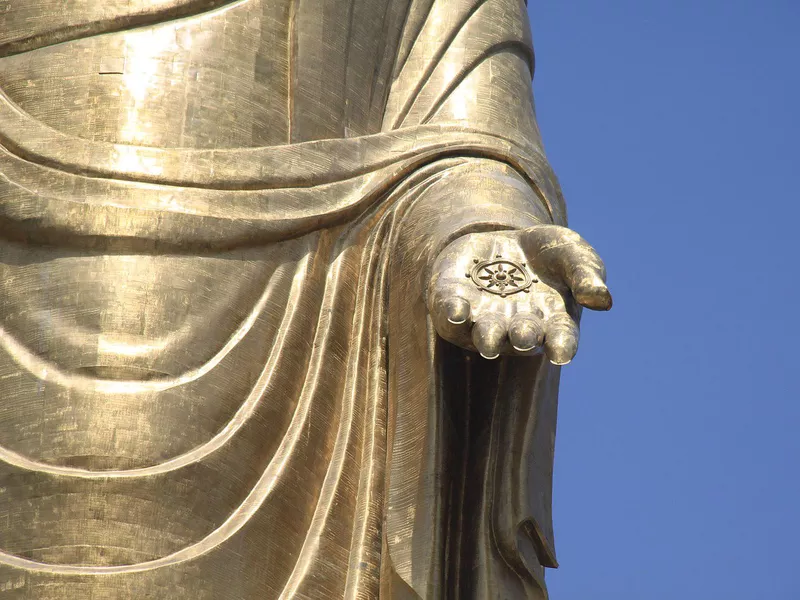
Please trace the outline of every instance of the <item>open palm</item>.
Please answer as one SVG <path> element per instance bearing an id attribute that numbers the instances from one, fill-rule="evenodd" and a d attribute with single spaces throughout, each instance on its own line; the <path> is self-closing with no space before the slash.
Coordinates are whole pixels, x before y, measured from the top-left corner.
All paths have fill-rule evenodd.
<path id="1" fill-rule="evenodd" d="M 434 264 L 428 295 L 428 305 L 438 335 L 459 346 L 476 351 L 491 360 L 502 354 L 528 355 L 544 352 L 554 364 L 564 365 L 572 360 L 578 348 L 580 306 L 602 311 L 610 309 L 612 302 L 605 280 L 605 266 L 593 248 L 574 232 L 566 228 L 553 225 L 538 225 L 524 230 L 466 234 L 444 248 Z"/>

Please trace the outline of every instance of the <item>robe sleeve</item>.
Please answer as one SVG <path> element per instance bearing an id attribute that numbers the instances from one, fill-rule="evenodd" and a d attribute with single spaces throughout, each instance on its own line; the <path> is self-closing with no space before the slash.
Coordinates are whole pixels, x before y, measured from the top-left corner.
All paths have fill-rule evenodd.
<path id="1" fill-rule="evenodd" d="M 507 140 L 520 150 L 522 161 L 530 165 L 528 176 L 533 198 L 545 206 L 553 223 L 566 225 L 566 212 L 558 181 L 547 163 L 536 118 L 531 83 L 534 67 L 534 56 L 525 0 L 416 0 L 412 4 L 400 44 L 383 122 L 384 131 L 423 125 L 442 125 L 490 135 Z"/>
<path id="2" fill-rule="evenodd" d="M 437 124 L 506 140 L 520 151 L 515 164 L 479 157 L 461 156 L 459 165 L 424 191 L 416 204 L 405 233 L 407 248 L 427 248 L 428 252 L 399 253 L 428 263 L 446 243 L 464 233 L 528 227 L 537 223 L 567 224 L 566 211 L 558 182 L 546 160 L 537 123 L 531 86 L 534 58 L 526 6 L 524 0 L 414 0 L 404 27 L 383 122 L 384 132 Z M 484 539 L 486 555 L 497 558 L 483 561 L 470 577 L 484 582 L 483 589 L 498 591 L 505 581 L 518 577 L 530 586 L 543 585 L 541 567 L 557 567 L 553 539 L 551 505 L 552 471 L 559 369 L 538 357 L 533 361 L 504 358 L 494 392 L 481 391 L 467 401 L 485 404 L 499 398 L 493 421 L 492 447 L 486 450 L 494 467 L 486 492 L 486 520 L 493 533 Z M 392 542 L 414 537 L 403 529 L 430 528 L 436 521 L 436 502 L 429 483 L 422 483 L 411 513 L 394 518 L 401 494 L 389 493 L 388 543 L 398 575 L 422 596 L 435 576 L 414 567 L 425 562 L 411 543 Z M 424 463 L 395 440 L 390 469 L 393 487 L 408 478 L 426 482 Z M 395 428 L 415 429 L 414 421 L 427 410 L 420 405 L 413 410 L 397 408 Z M 481 366 L 463 367 L 478 377 L 485 376 Z M 508 567 L 517 574 L 510 578 L 496 574 Z M 409 288 L 403 302 L 419 293 Z M 422 390 L 404 397 L 423 397 Z M 413 376 L 397 376 L 401 382 Z"/>

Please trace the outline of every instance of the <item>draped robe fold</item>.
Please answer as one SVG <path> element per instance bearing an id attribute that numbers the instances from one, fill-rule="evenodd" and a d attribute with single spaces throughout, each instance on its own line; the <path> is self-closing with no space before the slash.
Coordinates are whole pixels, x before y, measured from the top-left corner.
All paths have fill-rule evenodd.
<path id="1" fill-rule="evenodd" d="M 44 123 L 20 108 L 10 93 L 0 92 L 0 233 L 24 260 L 25 248 L 46 242 L 90 252 L 207 253 L 259 264 L 264 288 L 233 335 L 210 362 L 169 378 L 119 383 L 61 369 L 1 329 L 0 481 L 0 598 L 39 598 L 544 598 L 543 566 L 555 567 L 550 496 L 559 369 L 539 358 L 505 358 L 490 363 L 437 339 L 426 312 L 425 287 L 436 253 L 463 233 L 520 228 L 542 222 L 566 224 L 563 199 L 542 151 L 530 91 L 533 56 L 523 0 L 321 0 L 296 4 L 287 144 L 215 149 L 133 146 L 81 138 Z M 190 21 L 200 3 L 165 0 L 134 18 L 99 18 L 91 13 L 99 3 L 78 2 L 74 16 L 51 32 L 7 32 L 0 46 L 9 56 L 26 52 L 41 39 L 81 45 L 131 27 L 158 27 L 158 6 Z M 341 88 L 321 89 L 322 71 L 339 68 Z M 205 3 L 203 10 L 243 10 L 247 3 Z M 330 19 L 338 11 L 348 11 L 349 19 Z"/>

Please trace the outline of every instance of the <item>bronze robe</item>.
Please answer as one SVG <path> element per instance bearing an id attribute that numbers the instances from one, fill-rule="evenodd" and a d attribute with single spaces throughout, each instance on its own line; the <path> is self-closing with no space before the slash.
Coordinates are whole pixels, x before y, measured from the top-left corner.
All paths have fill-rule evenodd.
<path id="1" fill-rule="evenodd" d="M 286 0 L 285 4 L 286 99 L 266 124 L 285 141 L 228 148 L 137 145 L 81 137 L 19 107 L 24 85 L 0 92 L 0 237 L 8 240 L 0 260 L 22 279 L 29 255 L 52 243 L 67 253 L 169 256 L 178 271 L 196 257 L 241 262 L 262 293 L 237 297 L 218 316 L 238 323 L 210 360 L 178 369 L 165 358 L 162 379 L 121 381 L 61 367 L 44 345 L 31 348 L 4 319 L 0 344 L 0 598 L 254 599 L 259 598 L 544 598 L 543 566 L 555 566 L 550 507 L 551 480 L 559 369 L 540 358 L 506 358 L 490 362 L 438 340 L 428 318 L 424 295 L 432 261 L 445 245 L 463 233 L 567 222 L 560 191 L 543 154 L 530 91 L 533 55 L 524 0 Z M 71 12 L 56 10 L 51 20 L 0 14 L 0 80 L 5 84 L 30 50 L 50 44 L 103 44 L 127 32 L 168 27 L 174 18 L 201 31 L 204 20 L 268 10 L 271 2 L 160 0 L 133 12 L 127 4 L 77 0 Z"/>

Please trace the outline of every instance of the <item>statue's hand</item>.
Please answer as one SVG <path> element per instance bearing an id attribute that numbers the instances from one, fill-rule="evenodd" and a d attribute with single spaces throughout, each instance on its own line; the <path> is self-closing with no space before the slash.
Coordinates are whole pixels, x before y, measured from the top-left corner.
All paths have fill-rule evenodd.
<path id="1" fill-rule="evenodd" d="M 428 305 L 437 332 L 445 339 L 461 347 L 477 351 L 486 358 L 497 358 L 500 354 L 533 355 L 544 351 L 554 364 L 567 364 L 575 356 L 578 347 L 580 306 L 596 310 L 609 310 L 613 301 L 605 282 L 605 267 L 596 252 L 576 233 L 566 228 L 553 225 L 538 225 L 525 230 L 467 234 L 454 241 L 441 252 L 434 265 L 428 295 Z"/>

